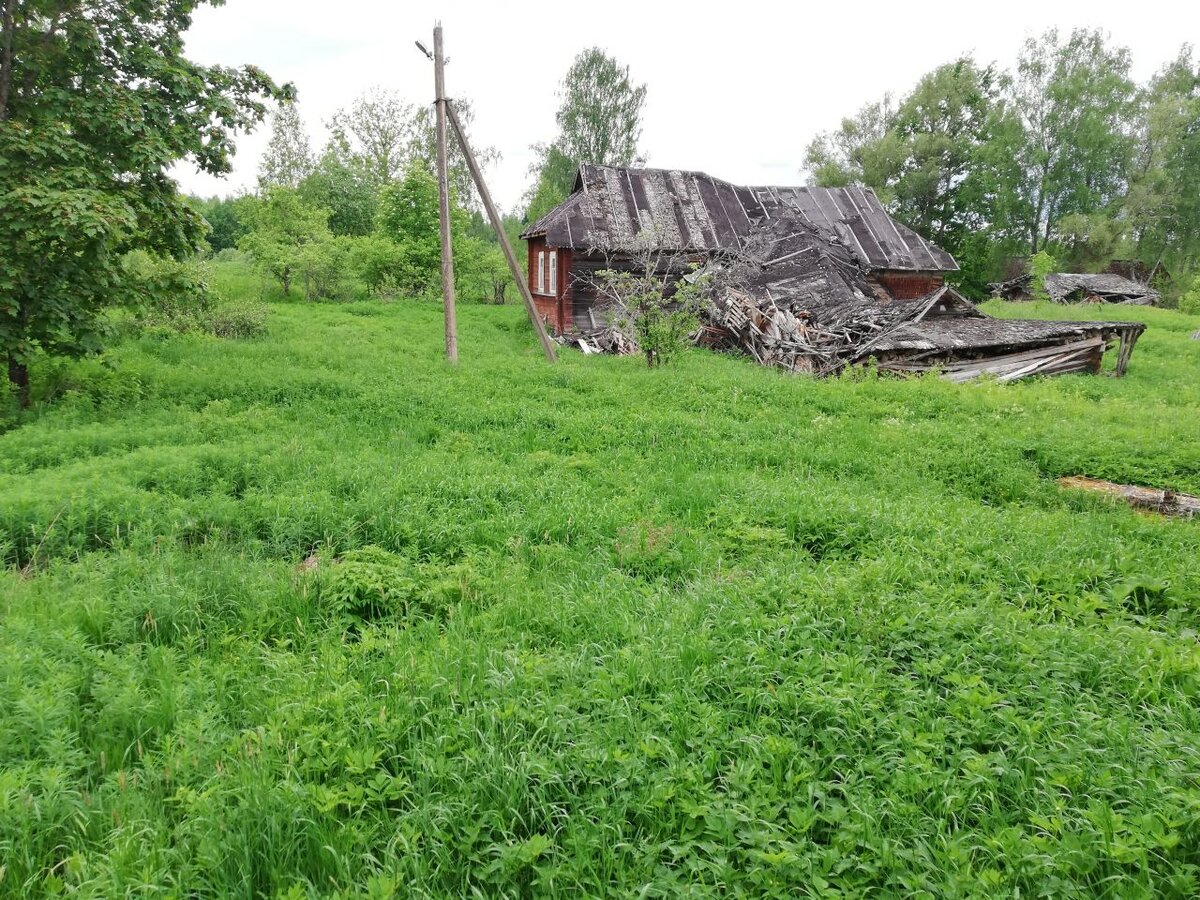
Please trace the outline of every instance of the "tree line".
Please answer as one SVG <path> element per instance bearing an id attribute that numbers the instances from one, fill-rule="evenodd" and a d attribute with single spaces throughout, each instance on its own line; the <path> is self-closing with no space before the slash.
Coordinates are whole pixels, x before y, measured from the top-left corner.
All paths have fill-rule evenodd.
<path id="1" fill-rule="evenodd" d="M 873 188 L 895 216 L 954 254 L 963 269 L 957 279 L 972 295 L 983 295 L 987 282 L 1013 274 L 1014 262 L 1044 252 L 1064 271 L 1102 272 L 1113 260 L 1138 260 L 1157 275 L 1172 273 L 1166 296 L 1176 298 L 1187 289 L 1200 266 L 1200 68 L 1187 45 L 1143 85 L 1131 77 L 1131 53 L 1097 30 L 1078 29 L 1065 36 L 1053 29 L 1026 41 L 1014 63 L 1006 69 L 964 57 L 933 69 L 902 97 L 885 94 L 810 143 L 805 161 L 811 185 L 864 184 Z"/>
<path id="2" fill-rule="evenodd" d="M 314 154 L 299 107 L 294 101 L 279 105 L 271 117 L 271 137 L 259 169 L 257 190 L 241 197 L 192 201 L 212 227 L 207 240 L 213 253 L 236 248 L 249 253 L 257 266 L 277 281 L 285 295 L 298 288 L 308 300 L 340 299 L 362 284 L 372 294 L 424 295 L 440 291 L 440 256 L 436 170 L 436 139 L 432 109 L 408 103 L 395 91 L 376 88 L 361 95 L 329 120 L 330 137 L 321 152 Z M 482 218 L 464 155 L 456 141 L 448 147 L 457 289 L 467 299 L 503 301 L 507 271 L 494 236 Z M 465 124 L 474 120 L 470 101 L 458 100 L 458 113 Z M 499 156 L 493 148 L 483 148 L 479 155 L 487 163 Z"/>
<path id="3" fill-rule="evenodd" d="M 213 252 L 236 248 L 249 252 L 260 268 L 278 281 L 285 295 L 298 286 L 309 299 L 331 299 L 346 293 L 353 278 L 375 293 L 423 294 L 440 291 L 440 255 L 437 224 L 436 141 L 432 108 L 412 105 L 395 91 L 376 88 L 360 96 L 327 123 L 331 135 L 320 153 L 314 153 L 297 103 L 282 103 L 272 115 L 270 140 L 260 166 L 256 191 L 238 198 L 192 199 L 211 227 L 207 242 Z M 586 161 L 626 166 L 640 160 L 637 147 L 646 87 L 632 82 L 628 69 L 596 47 L 581 51 L 562 80 L 555 140 L 533 146 L 537 159 L 521 209 L 506 217 L 505 228 L 514 243 L 522 228 L 568 196 L 579 163 Z M 507 275 L 495 236 L 484 221 L 463 152 L 453 137 L 448 146 L 457 291 L 465 298 L 503 300 Z M 474 117 L 471 102 L 457 98 L 457 114 L 468 128 Z M 483 166 L 499 158 L 496 149 L 487 146 L 477 153 Z"/>

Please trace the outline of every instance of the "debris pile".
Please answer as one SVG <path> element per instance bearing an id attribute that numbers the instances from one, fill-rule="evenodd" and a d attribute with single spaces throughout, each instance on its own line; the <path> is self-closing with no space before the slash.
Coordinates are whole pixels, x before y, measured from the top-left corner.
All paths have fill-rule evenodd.
<path id="1" fill-rule="evenodd" d="M 919 311 L 914 304 L 895 304 L 889 307 L 862 302 L 851 306 L 826 306 L 824 310 L 779 305 L 769 297 L 759 299 L 731 288 L 713 300 L 708 316 L 710 324 L 702 329 L 700 342 L 719 349 L 741 350 L 763 365 L 774 366 L 808 374 L 825 375 L 859 359 L 869 352 L 879 338 L 888 334 Z"/>
<path id="2" fill-rule="evenodd" d="M 561 343 L 575 347 L 586 355 L 604 353 L 616 355 L 630 355 L 639 352 L 636 342 L 614 325 L 604 325 L 561 337 Z"/>
<path id="3" fill-rule="evenodd" d="M 695 342 L 715 349 L 746 354 L 761 364 L 821 377 L 873 359 L 879 370 L 903 375 L 936 370 L 955 382 L 988 375 L 1005 382 L 1038 375 L 1101 372 L 1103 354 L 1111 344 L 1120 344 L 1114 374 L 1123 375 L 1134 345 L 1146 326 L 1137 322 L 1066 322 L 991 318 L 945 283 L 917 299 L 898 299 L 868 277 L 871 272 L 851 247 L 796 216 L 784 213 L 755 227 L 741 251 L 712 257 L 706 270 L 711 295 Z M 613 328 L 587 330 L 569 340 L 585 352 L 635 352 L 636 342 Z"/>

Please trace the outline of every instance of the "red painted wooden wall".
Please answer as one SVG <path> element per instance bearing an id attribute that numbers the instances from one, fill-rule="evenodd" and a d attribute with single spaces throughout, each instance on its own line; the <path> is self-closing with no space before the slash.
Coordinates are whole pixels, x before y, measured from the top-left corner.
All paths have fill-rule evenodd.
<path id="1" fill-rule="evenodd" d="M 571 262 L 571 250 L 547 247 L 544 238 L 539 237 L 528 240 L 528 285 L 539 313 L 557 335 L 572 327 L 573 319 L 570 272 Z M 546 252 L 545 264 L 549 278 L 549 253 L 557 253 L 556 284 L 548 285 L 545 293 L 538 293 L 538 254 Z"/>

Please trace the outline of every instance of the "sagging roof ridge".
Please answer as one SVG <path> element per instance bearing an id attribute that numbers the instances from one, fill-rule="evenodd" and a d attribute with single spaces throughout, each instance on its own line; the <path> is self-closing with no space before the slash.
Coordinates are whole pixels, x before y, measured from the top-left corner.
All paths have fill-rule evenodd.
<path id="1" fill-rule="evenodd" d="M 951 255 L 890 216 L 870 187 L 818 188 L 799 186 L 740 186 L 697 170 L 610 166 L 587 163 L 578 168 L 572 194 L 525 229 L 522 238 L 544 237 L 555 246 L 592 250 L 617 250 L 630 248 L 639 234 L 654 227 L 664 250 L 679 251 L 741 250 L 754 224 L 793 212 L 821 231 L 825 241 L 848 248 L 867 268 L 918 271 L 954 271 L 959 268 Z"/>

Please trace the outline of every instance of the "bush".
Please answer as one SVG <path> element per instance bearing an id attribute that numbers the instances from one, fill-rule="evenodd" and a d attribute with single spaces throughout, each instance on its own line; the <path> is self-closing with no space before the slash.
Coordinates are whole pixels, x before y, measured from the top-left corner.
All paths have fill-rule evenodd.
<path id="1" fill-rule="evenodd" d="M 1192 315 L 1200 315 L 1200 276 L 1196 276 L 1192 283 L 1192 287 L 1180 297 L 1179 304 L 1180 311 Z"/>
<path id="2" fill-rule="evenodd" d="M 225 338 L 248 338 L 260 336 L 266 332 L 267 310 L 265 306 L 247 301 L 223 303 L 209 285 L 210 272 L 206 266 L 194 260 L 178 261 L 156 257 L 141 251 L 130 254 L 126 261 L 127 270 L 132 274 L 133 294 L 130 301 L 135 311 L 131 321 L 134 331 L 154 331 L 178 333 L 206 333 Z"/>
<path id="3" fill-rule="evenodd" d="M 395 242 L 383 235 L 371 235 L 350 239 L 348 258 L 349 268 L 357 278 L 361 280 L 370 294 L 381 296 L 394 294 L 398 289 L 401 277 L 401 269 L 403 254 Z"/>
<path id="4" fill-rule="evenodd" d="M 306 204 L 294 189 L 273 186 L 263 198 L 247 208 L 245 218 L 250 230 L 238 240 L 238 248 L 251 254 L 260 269 L 278 280 L 284 293 L 289 294 L 294 280 L 299 277 L 306 279 L 306 294 L 310 294 L 309 280 L 319 281 L 318 292 L 330 287 L 329 278 L 322 278 L 321 274 L 328 274 L 322 264 L 322 257 L 319 251 L 308 252 L 312 244 L 329 244 L 334 239 L 328 226 L 329 211 Z"/>
<path id="5" fill-rule="evenodd" d="M 217 337 L 235 339 L 250 339 L 264 336 L 267 331 L 268 310 L 266 306 L 249 301 L 238 301 L 220 305 L 211 312 L 206 323 L 205 330 Z"/>
<path id="6" fill-rule="evenodd" d="M 681 258 L 655 250 L 649 232 L 642 232 L 630 268 L 603 270 L 597 273 L 596 287 L 602 302 L 601 308 L 605 317 L 613 326 L 635 341 L 650 367 L 664 365 L 676 354 L 690 346 L 690 334 L 699 326 L 699 311 L 709 280 L 707 276 L 673 279 L 683 266 Z"/>
<path id="7" fill-rule="evenodd" d="M 347 270 L 351 251 L 350 239 L 342 237 L 334 238 L 329 237 L 303 245 L 298 251 L 295 258 L 295 267 L 304 285 L 305 300 L 342 300 L 349 295 L 351 288 Z"/>
<path id="8" fill-rule="evenodd" d="M 134 320 L 141 327 L 159 327 L 181 332 L 191 330 L 216 306 L 216 297 L 210 287 L 208 270 L 196 260 L 179 261 L 154 255 L 141 251 L 136 251 L 127 255 L 123 264 L 129 276 L 130 294 L 127 304 L 134 309 Z"/>
<path id="9" fill-rule="evenodd" d="M 1031 292 L 1033 299 L 1047 302 L 1050 298 L 1045 286 L 1047 276 L 1058 271 L 1058 264 L 1056 259 L 1043 249 L 1033 256 L 1030 261 L 1030 271 L 1032 275 Z"/>
<path id="10" fill-rule="evenodd" d="M 406 615 L 418 596 L 418 584 L 412 577 L 412 564 L 403 558 L 376 546 L 369 546 L 349 551 L 334 563 L 322 589 L 322 598 L 326 606 L 337 615 L 369 621 L 389 616 Z"/>

